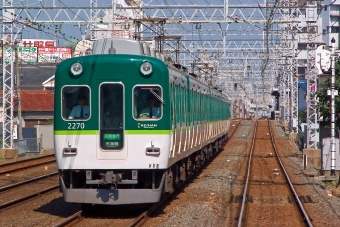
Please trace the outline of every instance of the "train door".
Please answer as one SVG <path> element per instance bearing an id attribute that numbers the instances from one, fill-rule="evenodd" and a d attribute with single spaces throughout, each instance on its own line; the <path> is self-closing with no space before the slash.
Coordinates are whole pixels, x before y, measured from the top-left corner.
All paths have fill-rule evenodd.
<path id="1" fill-rule="evenodd" d="M 180 153 L 182 144 L 182 112 L 182 96 L 180 83 L 178 87 L 177 85 L 178 97 L 178 114 L 177 131 L 178 145 L 177 149 L 177 153 Z"/>
<path id="2" fill-rule="evenodd" d="M 99 109 L 99 149 L 97 149 L 97 159 L 126 159 L 128 154 L 127 151 L 128 150 L 125 142 L 126 140 L 124 133 L 125 124 L 124 107 L 124 87 L 122 83 L 101 83 L 99 91 Z"/>
<path id="3" fill-rule="evenodd" d="M 187 91 L 185 87 L 182 87 L 182 138 L 181 138 L 183 142 L 182 143 L 182 147 L 180 152 L 183 152 L 187 150 L 188 136 L 188 129 L 187 124 L 188 120 L 187 102 Z"/>
<path id="4" fill-rule="evenodd" d="M 175 146 L 173 152 L 173 156 L 174 158 L 175 154 L 180 152 L 181 142 L 181 138 L 180 140 L 181 134 L 181 126 L 180 128 L 181 122 L 181 106 L 180 89 L 180 85 L 176 84 L 175 85 L 175 96 L 174 103 L 175 111 L 174 111 L 176 115 L 175 116 Z"/>
<path id="5" fill-rule="evenodd" d="M 189 89 L 190 95 L 189 100 L 189 104 L 188 102 L 190 112 L 189 113 L 190 118 L 189 121 L 189 144 L 188 149 L 192 148 L 193 146 L 194 130 L 194 117 L 193 119 L 194 114 L 194 110 L 193 93 L 193 89 Z"/>
<path id="6" fill-rule="evenodd" d="M 171 125 L 172 129 L 171 142 L 171 146 L 169 155 L 169 159 L 172 156 L 174 156 L 174 152 L 176 145 L 176 115 L 175 98 L 175 87 L 174 83 L 172 83 L 170 84 L 171 94 Z"/>
<path id="7" fill-rule="evenodd" d="M 197 146 L 198 140 L 198 131 L 199 133 L 198 129 L 199 123 L 198 125 L 199 108 L 198 110 L 199 105 L 198 100 L 198 93 L 197 89 L 194 93 L 194 101 L 195 105 L 194 110 L 195 111 L 193 115 L 194 117 L 194 142 L 193 146 Z"/>
<path id="8" fill-rule="evenodd" d="M 194 141 L 194 145 L 192 146 L 196 146 L 198 145 L 199 135 L 199 90 L 196 90 L 195 95 L 194 102 L 195 107 L 194 112 L 195 110 L 194 118 L 195 126 Z"/>

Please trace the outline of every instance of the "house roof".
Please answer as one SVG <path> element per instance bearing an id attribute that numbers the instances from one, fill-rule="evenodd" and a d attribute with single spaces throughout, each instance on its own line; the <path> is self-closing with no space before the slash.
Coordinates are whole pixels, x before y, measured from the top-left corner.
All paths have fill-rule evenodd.
<path id="1" fill-rule="evenodd" d="M 45 90 L 21 90 L 20 92 L 21 102 L 21 106 L 22 112 L 39 112 L 54 111 L 54 93 L 53 91 Z M 17 97 L 15 97 L 15 104 L 14 110 L 17 111 L 18 106 Z"/>
<path id="2" fill-rule="evenodd" d="M 19 68 L 20 80 L 20 85 L 21 89 L 26 89 L 24 90 L 30 89 L 35 90 L 39 89 L 43 89 L 43 82 L 44 82 L 54 75 L 56 68 L 57 64 L 55 63 L 43 63 L 31 64 L 27 64 L 21 63 L 23 64 L 19 64 Z M 2 73 L 2 65 L 0 65 L 0 73 Z M 2 80 L 0 80 L 1 88 L 2 86 Z"/>

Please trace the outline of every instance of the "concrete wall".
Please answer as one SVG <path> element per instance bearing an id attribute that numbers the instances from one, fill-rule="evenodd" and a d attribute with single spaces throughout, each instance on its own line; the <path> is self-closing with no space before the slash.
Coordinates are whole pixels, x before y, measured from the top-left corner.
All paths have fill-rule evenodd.
<path id="1" fill-rule="evenodd" d="M 309 148 L 305 148 L 307 149 L 303 149 L 303 155 L 306 155 L 307 159 L 307 165 L 312 165 L 317 169 L 321 169 L 321 150 L 319 149 Z"/>
<path id="2" fill-rule="evenodd" d="M 331 138 L 323 138 L 322 141 L 322 161 L 323 169 L 326 170 L 331 170 L 331 145 L 330 147 Z M 335 138 L 335 146 L 336 150 L 335 157 L 335 161 L 336 165 L 335 166 L 335 170 L 340 170 L 340 162 L 339 143 L 339 139 L 337 138 Z"/>
<path id="3" fill-rule="evenodd" d="M 53 129 L 53 125 L 35 125 L 35 127 L 37 130 L 37 138 L 41 138 L 41 149 L 46 150 L 50 150 L 54 149 L 54 140 Z"/>

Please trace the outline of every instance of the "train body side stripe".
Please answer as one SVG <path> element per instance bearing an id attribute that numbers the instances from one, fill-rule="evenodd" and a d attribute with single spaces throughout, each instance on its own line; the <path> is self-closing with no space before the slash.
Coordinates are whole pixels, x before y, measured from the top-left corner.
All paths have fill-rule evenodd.
<path id="1" fill-rule="evenodd" d="M 98 130 L 54 130 L 54 134 L 57 135 L 96 135 L 98 134 Z"/>
<path id="2" fill-rule="evenodd" d="M 171 134 L 171 130 L 127 130 L 126 129 L 125 134 L 131 134 L 129 135 L 136 134 L 169 134 L 169 135 Z"/>
<path id="3" fill-rule="evenodd" d="M 54 133 L 56 135 L 97 135 L 99 131 L 97 130 L 55 130 Z M 171 134 L 171 130 L 127 130 L 126 129 L 125 134 L 133 135 L 134 134 L 142 134 L 140 135 L 147 134 Z"/>

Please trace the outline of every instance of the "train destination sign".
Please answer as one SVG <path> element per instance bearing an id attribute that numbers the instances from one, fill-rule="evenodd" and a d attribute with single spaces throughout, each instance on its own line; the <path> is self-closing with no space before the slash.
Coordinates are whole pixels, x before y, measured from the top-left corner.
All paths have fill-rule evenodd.
<path id="1" fill-rule="evenodd" d="M 121 140 L 121 135 L 119 134 L 104 134 L 103 137 L 104 140 L 108 140 L 119 141 Z"/>

